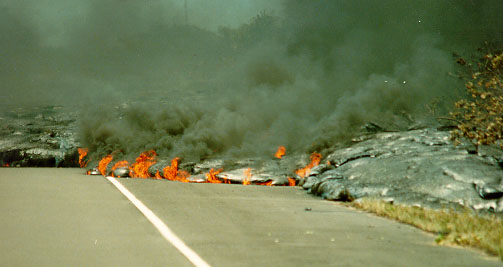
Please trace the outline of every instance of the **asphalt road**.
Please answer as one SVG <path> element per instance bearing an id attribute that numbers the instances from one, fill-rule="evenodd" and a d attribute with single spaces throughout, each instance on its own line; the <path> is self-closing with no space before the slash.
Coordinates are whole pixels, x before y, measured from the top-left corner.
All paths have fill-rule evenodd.
<path id="1" fill-rule="evenodd" d="M 313 197 L 298 188 L 230 185 L 220 184 L 187 184 L 162 180 L 140 179 L 118 179 L 123 185 L 158 216 L 177 236 L 211 266 L 503 266 L 501 262 L 470 250 L 435 245 L 433 236 L 406 225 L 397 223 Z M 159 232 L 117 188 L 102 176 L 85 176 L 82 169 L 0 168 L 0 266 L 193 266 L 172 244 L 161 236 Z"/>

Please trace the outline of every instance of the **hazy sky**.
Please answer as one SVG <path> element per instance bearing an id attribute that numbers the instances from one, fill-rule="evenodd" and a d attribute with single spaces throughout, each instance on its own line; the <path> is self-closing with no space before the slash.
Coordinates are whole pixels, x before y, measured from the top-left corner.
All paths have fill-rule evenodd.
<path id="1" fill-rule="evenodd" d="M 103 5 L 109 5 L 111 15 L 115 12 L 122 12 L 125 6 L 136 6 L 135 13 L 139 16 L 150 17 L 154 12 L 164 19 L 163 23 L 183 23 L 185 19 L 184 5 L 187 1 L 187 11 L 189 24 L 211 30 L 217 30 L 219 26 L 225 26 L 234 27 L 247 22 L 263 10 L 279 15 L 281 11 L 281 1 L 275 0 L 161 0 L 137 1 L 133 0 L 103 0 Z M 1 0 L 0 7 L 6 7 L 18 14 L 25 15 L 23 19 L 28 19 L 27 23 L 35 25 L 47 44 L 56 45 L 66 38 L 68 32 L 82 24 L 89 23 L 85 20 L 90 11 L 102 1 L 90 0 Z"/>
<path id="2" fill-rule="evenodd" d="M 230 26 L 237 26 L 243 23 L 249 22 L 250 18 L 256 15 L 263 10 L 271 11 L 278 15 L 281 14 L 281 1 L 277 0 L 187 0 L 189 18 L 189 22 L 206 27 L 210 29 L 217 29 L 219 25 Z M 183 7 L 184 0 L 171 0 L 176 6 Z"/>

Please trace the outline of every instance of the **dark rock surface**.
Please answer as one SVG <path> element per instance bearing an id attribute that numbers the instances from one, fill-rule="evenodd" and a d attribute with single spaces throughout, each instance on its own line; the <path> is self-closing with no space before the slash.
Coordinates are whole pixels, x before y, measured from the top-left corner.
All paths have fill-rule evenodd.
<path id="1" fill-rule="evenodd" d="M 113 169 L 113 173 L 112 171 L 114 177 L 124 178 L 128 178 L 130 176 L 130 172 L 129 168 L 118 168 L 114 170 Z"/>
<path id="2" fill-rule="evenodd" d="M 78 157 L 75 125 L 76 113 L 59 106 L 44 106 L 42 107 L 18 108 L 13 110 L 5 111 L 0 114 L 0 166 L 25 167 L 25 166 L 44 167 L 78 167 Z"/>
<path id="3" fill-rule="evenodd" d="M 499 148 L 491 147 L 480 148 L 475 155 L 470 144 L 455 146 L 449 141 L 449 132 L 441 131 L 434 129 L 422 129 L 403 132 L 395 132 L 379 133 L 366 136 L 349 147 L 336 150 L 325 158 L 337 168 L 320 172 L 313 168 L 303 187 L 314 194 L 330 200 L 351 200 L 363 197 L 372 197 L 404 204 L 437 208 L 463 206 L 469 207 L 479 210 L 485 210 L 499 212 L 503 211 L 501 198 L 503 194 L 502 187 L 503 170 L 500 163 L 503 152 Z"/>

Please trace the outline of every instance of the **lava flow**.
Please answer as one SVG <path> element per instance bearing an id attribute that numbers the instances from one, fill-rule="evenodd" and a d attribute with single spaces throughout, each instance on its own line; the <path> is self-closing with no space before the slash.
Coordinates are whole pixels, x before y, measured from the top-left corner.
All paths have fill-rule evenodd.
<path id="1" fill-rule="evenodd" d="M 149 178 L 166 179 L 174 181 L 187 182 L 193 182 L 188 179 L 191 175 L 187 171 L 179 170 L 179 157 L 175 158 L 171 161 L 171 165 L 165 167 L 164 166 L 162 176 L 158 170 L 154 177 L 149 172 L 149 168 L 153 165 L 157 163 L 156 157 L 157 155 L 153 149 L 142 153 L 136 159 L 134 164 L 130 165 L 128 161 L 124 160 L 116 162 L 112 168 L 111 172 L 111 176 L 115 176 L 115 171 L 118 169 L 129 169 L 129 172 L 126 172 L 127 176 L 125 177 L 138 178 Z M 206 175 L 207 178 L 205 183 L 230 183 L 230 181 L 226 179 L 220 180 L 216 175 L 223 171 L 221 169 L 217 170 L 211 169 Z M 104 176 L 106 176 L 108 166 L 113 159 L 113 155 L 108 155 L 99 161 L 98 168 L 99 172 Z"/>
<path id="2" fill-rule="evenodd" d="M 254 183 L 257 185 L 268 186 L 273 186 L 273 181 L 271 180 L 264 182 L 258 182 Z"/>
<path id="3" fill-rule="evenodd" d="M 119 168 L 129 168 L 129 162 L 125 160 L 121 160 L 123 161 L 120 161 L 114 164 L 114 166 L 112 168 L 112 176 L 114 176 L 114 171 Z"/>
<path id="4" fill-rule="evenodd" d="M 311 169 L 315 166 L 319 165 L 322 157 L 321 153 L 313 152 L 310 157 L 310 162 L 306 167 L 299 169 L 295 171 L 296 174 L 303 178 L 307 175 L 308 175 Z"/>
<path id="5" fill-rule="evenodd" d="M 206 173 L 206 179 L 207 183 L 224 183 L 215 176 L 224 170 L 223 169 L 219 169 L 215 171 L 212 167 L 208 173 Z"/>
<path id="6" fill-rule="evenodd" d="M 246 168 L 248 169 L 244 170 L 244 178 L 242 182 L 243 185 L 249 185 L 251 184 L 252 172 L 252 168 Z M 269 186 L 273 186 L 273 180 L 267 180 L 269 181 L 261 182 L 254 182 L 255 185 Z M 291 184 L 289 180 L 289 185 Z M 292 178 L 287 178 L 290 179 Z"/>
<path id="7" fill-rule="evenodd" d="M 116 177 L 147 178 L 167 179 L 167 180 L 191 183 L 221 183 L 230 184 L 231 180 L 217 175 L 221 173 L 223 169 L 216 170 L 212 168 L 205 174 L 206 178 L 203 182 L 197 179 L 192 180 L 188 178 L 192 175 L 188 171 L 178 169 L 180 159 L 177 157 L 172 159 L 171 164 L 164 167 L 162 173 L 158 169 L 154 175 L 152 170 L 148 171 L 153 165 L 157 163 L 157 154 L 153 149 L 140 154 L 132 165 L 126 160 L 116 162 L 111 169 L 111 175 L 108 171 L 108 165 L 112 162 L 113 158 L 112 154 L 105 156 L 98 164 L 97 170 L 104 176 L 109 175 Z M 307 172 L 314 166 L 318 165 L 322 155 L 313 153 L 311 156 L 311 163 L 303 169 L 296 171 L 302 177 L 306 176 L 300 174 L 302 171 Z M 251 179 L 253 175 L 251 168 L 244 170 L 242 184 L 247 185 L 252 184 Z M 284 147 L 280 146 L 275 156 L 280 159 L 286 152 Z M 263 182 L 253 182 L 257 185 L 273 186 L 274 181 L 270 180 Z M 83 159 L 87 153 L 87 149 L 78 149 L 81 156 L 79 162 L 84 163 Z M 294 178 L 288 177 L 288 186 L 296 186 L 296 181 Z M 89 171 L 86 173 L 90 174 L 93 172 Z"/>

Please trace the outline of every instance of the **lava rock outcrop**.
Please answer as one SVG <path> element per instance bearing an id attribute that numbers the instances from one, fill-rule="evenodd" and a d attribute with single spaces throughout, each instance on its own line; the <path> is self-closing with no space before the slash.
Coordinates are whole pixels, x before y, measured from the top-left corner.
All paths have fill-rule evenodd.
<path id="1" fill-rule="evenodd" d="M 356 139 L 354 144 L 347 148 L 337 149 L 325 158 L 331 165 L 323 164 L 311 170 L 302 187 L 314 194 L 329 200 L 352 200 L 364 197 L 370 197 L 409 205 L 424 206 L 435 208 L 443 208 L 461 206 L 470 207 L 477 210 L 484 210 L 503 213 L 503 170 L 500 163 L 503 158 L 503 151 L 493 146 L 481 147 L 476 151 L 469 142 L 458 146 L 452 145 L 449 132 L 429 128 L 402 132 L 383 132 Z"/>
<path id="2" fill-rule="evenodd" d="M 41 107 L 19 108 L 0 114 L 0 166 L 21 167 L 78 167 L 78 157 L 75 124 L 76 113 L 58 106 L 45 106 Z"/>

